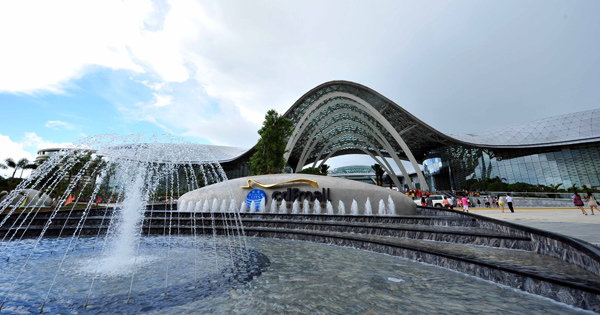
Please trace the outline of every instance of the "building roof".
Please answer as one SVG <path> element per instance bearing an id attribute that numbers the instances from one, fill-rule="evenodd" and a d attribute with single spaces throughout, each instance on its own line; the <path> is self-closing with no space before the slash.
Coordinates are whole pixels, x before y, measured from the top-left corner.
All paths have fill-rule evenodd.
<path id="1" fill-rule="evenodd" d="M 225 163 L 237 159 L 251 149 L 245 148 L 187 143 L 140 143 L 138 144 L 128 144 L 115 146 L 111 146 L 98 150 L 97 155 L 118 158 L 124 158 L 137 160 L 142 159 L 146 161 L 161 162 L 207 163 L 214 162 Z"/>
<path id="2" fill-rule="evenodd" d="M 364 165 L 350 165 L 352 166 L 347 166 L 339 167 L 328 171 L 329 174 L 375 174 L 375 171 L 370 167 L 372 166 Z"/>
<path id="3" fill-rule="evenodd" d="M 298 135 L 293 135 L 293 146 L 289 147 L 289 161 L 291 165 L 306 164 L 328 157 L 349 154 L 362 154 L 366 152 L 378 155 L 390 156 L 391 150 L 401 159 L 410 159 L 410 153 L 418 163 L 427 158 L 429 152 L 443 146 L 461 145 L 467 147 L 498 148 L 548 147 L 552 146 L 600 141 L 600 125 L 591 123 L 600 119 L 600 109 L 552 117 L 531 122 L 477 133 L 459 134 L 445 134 L 428 125 L 388 98 L 365 86 L 350 81 L 330 81 L 313 88 L 295 102 L 284 115 L 295 122 Z M 394 133 L 403 139 L 405 147 L 394 137 Z"/>
<path id="4" fill-rule="evenodd" d="M 551 146 L 600 141 L 600 109 L 596 109 L 550 117 L 533 121 L 523 124 L 518 124 L 477 133 L 448 135 L 458 140 L 483 146 L 507 147 L 523 146 L 530 147 Z"/>

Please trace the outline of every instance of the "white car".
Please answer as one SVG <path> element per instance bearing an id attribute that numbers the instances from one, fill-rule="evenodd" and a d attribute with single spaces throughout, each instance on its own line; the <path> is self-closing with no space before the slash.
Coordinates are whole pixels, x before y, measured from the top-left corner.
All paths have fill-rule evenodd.
<path id="1" fill-rule="evenodd" d="M 442 208 L 444 207 L 443 202 L 443 197 L 445 196 L 439 195 L 431 195 L 429 196 L 431 199 L 434 207 L 438 207 Z M 418 205 L 421 205 L 421 200 L 420 198 L 413 201 Z M 449 199 L 448 201 L 450 201 Z"/>

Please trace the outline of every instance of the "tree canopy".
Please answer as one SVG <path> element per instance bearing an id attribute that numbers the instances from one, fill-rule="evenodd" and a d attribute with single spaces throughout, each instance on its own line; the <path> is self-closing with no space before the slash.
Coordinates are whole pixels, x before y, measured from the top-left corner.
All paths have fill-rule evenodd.
<path id="1" fill-rule="evenodd" d="M 376 178 L 376 182 L 377 186 L 383 186 L 383 176 L 385 172 L 383 168 L 378 164 L 377 163 L 371 166 L 371 167 L 375 172 Z"/>
<path id="2" fill-rule="evenodd" d="M 291 135 L 293 131 L 293 121 L 278 114 L 275 110 L 271 109 L 267 113 L 262 127 L 258 132 L 261 137 L 255 147 L 256 151 L 250 159 L 250 169 L 254 175 L 280 173 L 285 166 L 286 162 L 284 158 L 285 149 L 287 140 Z"/>

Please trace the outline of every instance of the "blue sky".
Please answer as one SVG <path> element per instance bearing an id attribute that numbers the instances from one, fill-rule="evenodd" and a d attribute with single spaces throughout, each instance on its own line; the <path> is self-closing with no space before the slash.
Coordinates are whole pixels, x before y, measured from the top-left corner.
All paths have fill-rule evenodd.
<path id="1" fill-rule="evenodd" d="M 58 1 L 7 1 L 0 3 L 0 114 L 0 159 L 25 157 L 33 159 L 37 150 L 72 143 L 83 137 L 109 133 L 126 134 L 171 134 L 192 142 L 247 147 L 254 145 L 264 115 L 271 107 L 283 114 L 304 92 L 324 82 L 338 79 L 358 82 L 373 88 L 435 128 L 448 133 L 475 132 L 557 115 L 597 108 L 600 97 L 600 40 L 600 1 L 284 1 L 154 1 L 138 0 Z M 356 162 L 342 157 L 330 161 L 334 167 Z"/>

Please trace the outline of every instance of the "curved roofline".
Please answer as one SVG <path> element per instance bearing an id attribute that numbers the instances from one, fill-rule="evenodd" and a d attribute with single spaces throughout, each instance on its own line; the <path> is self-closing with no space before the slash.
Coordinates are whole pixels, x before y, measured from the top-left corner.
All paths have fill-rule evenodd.
<path id="1" fill-rule="evenodd" d="M 288 117 L 293 113 L 294 109 L 302 104 L 304 100 L 319 90 L 331 85 L 342 84 L 362 89 L 372 94 L 393 106 L 411 119 L 415 121 L 419 126 L 427 129 L 438 136 L 448 141 L 467 146 L 473 146 L 483 148 L 499 148 L 512 149 L 525 148 L 546 147 L 594 142 L 600 140 L 600 135 L 573 140 L 563 140 L 526 144 L 518 144 L 502 145 L 479 142 L 475 142 L 462 140 L 456 137 L 462 135 L 452 135 L 446 134 L 434 128 L 421 120 L 385 96 L 369 87 L 355 82 L 343 80 L 333 80 L 321 84 L 313 88 L 304 94 L 285 112 L 284 116 Z M 463 136 L 475 136 L 479 133 L 468 133 Z"/>

